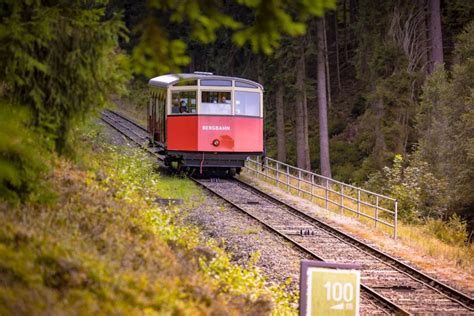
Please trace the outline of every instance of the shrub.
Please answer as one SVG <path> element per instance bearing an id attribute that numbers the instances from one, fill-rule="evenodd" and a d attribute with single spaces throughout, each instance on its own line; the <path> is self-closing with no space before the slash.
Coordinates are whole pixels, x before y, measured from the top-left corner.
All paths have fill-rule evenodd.
<path id="1" fill-rule="evenodd" d="M 418 221 L 424 218 L 440 218 L 447 210 L 446 181 L 436 178 L 429 170 L 427 163 L 422 161 L 414 154 L 408 166 L 404 168 L 404 162 L 401 155 L 397 154 L 394 158 L 392 167 L 385 167 L 381 173 L 372 174 L 367 183 L 369 187 L 375 190 L 381 190 L 385 194 L 389 195 L 397 199 L 399 204 L 399 214 L 401 218 L 407 221 Z"/>
<path id="2" fill-rule="evenodd" d="M 251 261 L 246 269 L 235 265 L 227 254 L 212 241 L 205 244 L 196 228 L 177 224 L 176 214 L 184 209 L 162 208 L 153 201 L 156 196 L 185 198 L 183 208 L 190 207 L 199 191 L 193 183 L 185 179 L 160 177 L 154 170 L 154 162 L 137 148 L 101 146 L 95 130 L 80 139 L 94 141 L 87 163 L 81 170 L 63 158 L 54 159 L 50 182 L 53 189 L 59 192 L 58 201 L 45 208 L 27 204 L 10 209 L 0 202 L 0 315 L 62 314 L 179 315 L 263 315 L 267 314 L 288 315 L 294 311 L 294 299 L 279 286 L 268 287 Z"/>
<path id="3" fill-rule="evenodd" d="M 456 246 L 462 246 L 466 241 L 468 236 L 467 227 L 467 223 L 460 218 L 457 214 L 453 214 L 446 222 L 440 219 L 429 219 L 426 224 L 427 231 L 433 233 L 438 239 L 446 242 L 449 244 Z"/>
<path id="4" fill-rule="evenodd" d="M 71 150 L 69 140 L 72 128 L 90 112 L 102 107 L 109 99 L 110 92 L 121 92 L 127 77 L 127 58 L 117 50 L 119 37 L 124 37 L 125 27 L 118 16 L 105 17 L 106 1 L 39 1 L 19 0 L 2 2 L 0 33 L 2 44 L 0 48 L 0 82 L 6 84 L 5 95 L 20 102 L 31 110 L 34 125 L 41 128 L 41 132 L 47 135 L 58 153 L 67 153 Z"/>
<path id="5" fill-rule="evenodd" d="M 47 170 L 47 166 L 43 163 L 46 153 L 38 136 L 28 128 L 29 120 L 28 112 L 18 106 L 14 106 L 4 101 L 0 101 L 0 199 L 15 203 L 37 198 L 33 193 L 38 193 L 38 188 L 42 185 L 38 180 L 40 173 Z"/>

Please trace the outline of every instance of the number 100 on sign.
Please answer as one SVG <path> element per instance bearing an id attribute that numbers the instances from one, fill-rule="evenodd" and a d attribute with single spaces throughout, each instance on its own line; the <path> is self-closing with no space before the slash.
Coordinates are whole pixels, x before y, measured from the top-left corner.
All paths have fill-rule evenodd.
<path id="1" fill-rule="evenodd" d="M 315 267 L 310 267 L 307 271 L 307 298 L 306 315 L 359 315 L 360 273 L 358 270 L 347 270 L 331 269 Z"/>

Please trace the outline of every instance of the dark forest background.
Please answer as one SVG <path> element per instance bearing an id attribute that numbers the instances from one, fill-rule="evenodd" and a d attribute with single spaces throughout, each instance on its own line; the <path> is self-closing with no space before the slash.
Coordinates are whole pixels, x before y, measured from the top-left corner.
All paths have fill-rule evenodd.
<path id="1" fill-rule="evenodd" d="M 323 19 L 310 16 L 306 21 L 306 33 L 301 36 L 283 35 L 279 45 L 269 54 L 257 50 L 251 44 L 237 45 L 231 28 L 220 28 L 209 41 L 198 41 L 192 34 L 190 23 L 172 22 L 166 14 L 154 12 L 145 1 L 118 1 L 111 2 L 110 11 L 123 10 L 126 27 L 132 31 L 130 41 L 120 45 L 130 53 L 139 45 L 144 26 L 143 21 L 151 16 L 159 20 L 168 33 L 168 38 L 180 40 L 187 44 L 186 53 L 190 58 L 181 67 L 182 72 L 207 71 L 222 75 L 245 77 L 262 83 L 265 87 L 266 147 L 268 156 L 320 173 L 397 197 L 402 205 L 404 219 L 418 221 L 431 217 L 447 219 L 456 213 L 471 221 L 474 211 L 474 153 L 473 70 L 474 3 L 464 1 L 394 1 L 338 0 L 333 9 L 326 12 Z M 321 69 L 325 72 L 328 140 L 330 166 L 323 166 L 320 150 L 322 146 L 318 98 L 321 88 L 318 82 L 318 73 Z M 238 21 L 249 23 L 255 19 L 255 12 L 233 1 L 224 1 L 220 12 Z"/>
<path id="2" fill-rule="evenodd" d="M 297 166 L 396 197 L 400 202 L 401 217 L 407 221 L 422 223 L 431 217 L 465 225 L 464 220 L 474 222 L 474 10 L 473 1 L 452 0 L 380 1 L 371 0 L 305 1 L 161 1 L 157 0 L 43 1 L 5 1 L 1 2 L 0 93 L 2 130 L 0 134 L 0 193 L 12 200 L 24 200 L 33 196 L 37 175 L 46 167 L 34 157 L 53 152 L 64 156 L 74 152 L 74 131 L 79 121 L 110 103 L 112 94 L 126 93 L 127 87 L 133 91 L 142 90 L 148 78 L 171 72 L 209 71 L 217 74 L 248 78 L 262 83 L 265 87 L 266 147 L 267 155 Z"/>

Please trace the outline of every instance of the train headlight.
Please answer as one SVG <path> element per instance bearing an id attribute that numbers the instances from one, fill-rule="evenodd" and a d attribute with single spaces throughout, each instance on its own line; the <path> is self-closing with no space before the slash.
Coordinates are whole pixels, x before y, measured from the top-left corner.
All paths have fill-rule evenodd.
<path id="1" fill-rule="evenodd" d="M 212 143 L 212 145 L 216 147 L 220 145 L 220 141 L 218 139 L 214 139 Z"/>

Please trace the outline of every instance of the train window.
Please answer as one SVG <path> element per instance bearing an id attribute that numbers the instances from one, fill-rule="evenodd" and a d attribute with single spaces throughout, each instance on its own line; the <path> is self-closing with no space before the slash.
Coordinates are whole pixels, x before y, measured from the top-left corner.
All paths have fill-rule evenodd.
<path id="1" fill-rule="evenodd" d="M 252 116 L 260 116 L 260 93 L 256 92 L 236 91 L 235 94 L 236 101 L 235 104 L 235 115 Z"/>
<path id="2" fill-rule="evenodd" d="M 200 84 L 202 86 L 232 86 L 232 81 L 230 80 L 225 80 L 207 79 L 201 79 Z"/>
<path id="3" fill-rule="evenodd" d="M 236 87 L 253 88 L 259 88 L 255 85 L 251 84 L 240 81 L 235 81 L 235 85 Z"/>
<path id="4" fill-rule="evenodd" d="M 197 114 L 196 105 L 196 91 L 172 91 L 172 101 L 171 114 Z"/>
<path id="5" fill-rule="evenodd" d="M 232 93 L 228 92 L 203 91 L 201 98 L 200 114 L 228 115 L 232 115 L 232 107 L 231 94 Z"/>
<path id="6" fill-rule="evenodd" d="M 196 86 L 197 84 L 197 80 L 195 79 L 189 79 L 185 80 L 181 80 L 174 84 L 174 86 Z"/>

